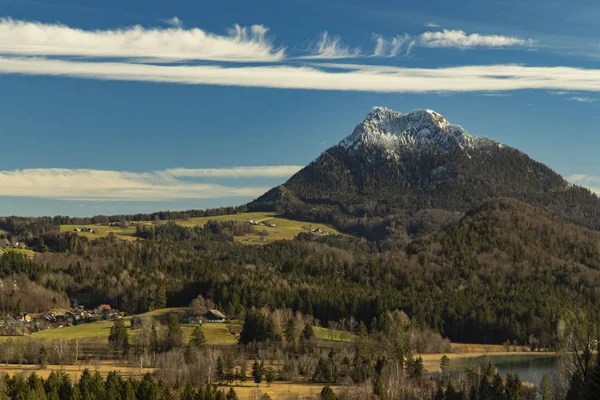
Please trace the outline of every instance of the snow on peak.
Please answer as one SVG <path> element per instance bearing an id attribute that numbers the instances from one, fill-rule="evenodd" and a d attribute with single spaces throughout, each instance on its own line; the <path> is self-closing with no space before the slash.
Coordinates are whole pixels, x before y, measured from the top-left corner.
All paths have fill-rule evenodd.
<path id="1" fill-rule="evenodd" d="M 352 134 L 340 142 L 341 146 L 351 150 L 366 149 L 378 149 L 390 158 L 397 158 L 402 151 L 413 150 L 419 153 L 425 150 L 430 150 L 436 152 L 447 152 L 458 147 L 461 151 L 474 148 L 487 139 L 476 138 L 469 135 L 462 127 L 450 123 L 440 114 L 432 110 L 420 109 L 404 114 L 382 107 L 374 107 L 372 111 L 367 115 L 366 119 L 357 126 Z"/>

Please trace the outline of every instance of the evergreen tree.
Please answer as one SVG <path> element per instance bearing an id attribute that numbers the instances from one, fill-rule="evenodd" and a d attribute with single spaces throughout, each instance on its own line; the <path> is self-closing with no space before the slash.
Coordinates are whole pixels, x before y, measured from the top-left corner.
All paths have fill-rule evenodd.
<path id="1" fill-rule="evenodd" d="M 216 378 L 219 383 L 222 384 L 225 379 L 225 370 L 223 361 L 221 357 L 219 356 L 216 361 Z"/>
<path id="2" fill-rule="evenodd" d="M 230 388 L 226 396 L 226 399 L 229 400 L 238 400 L 238 396 L 233 387 L 231 388 Z"/>
<path id="3" fill-rule="evenodd" d="M 507 399 L 514 400 L 519 400 L 523 399 L 523 389 L 519 375 L 516 373 L 513 375 L 507 372 L 506 378 L 505 391 L 505 395 Z"/>
<path id="4" fill-rule="evenodd" d="M 542 400 L 554 400 L 554 395 L 552 382 L 550 377 L 548 374 L 544 374 L 540 387 L 541 390 Z"/>
<path id="5" fill-rule="evenodd" d="M 336 400 L 337 397 L 336 396 L 333 390 L 328 386 L 324 386 L 320 394 L 320 399 L 323 400 Z"/>
<path id="6" fill-rule="evenodd" d="M 264 374 L 266 383 L 269 388 L 275 379 L 275 374 L 272 368 L 270 367 L 266 368 L 266 369 Z"/>
<path id="7" fill-rule="evenodd" d="M 166 340 L 165 346 L 166 344 L 167 349 L 172 349 L 181 346 L 183 342 L 183 333 L 179 319 L 176 314 L 170 314 L 168 319 L 167 326 Z"/>
<path id="8" fill-rule="evenodd" d="M 239 369 L 238 377 L 238 381 L 239 380 L 242 387 L 247 380 L 246 362 L 243 362 Z"/>
<path id="9" fill-rule="evenodd" d="M 252 376 L 257 386 L 262 382 L 263 375 L 263 371 L 261 365 L 261 363 L 260 365 L 257 359 L 253 364 L 252 369 Z"/>
<path id="10" fill-rule="evenodd" d="M 373 392 L 375 396 L 377 396 L 378 399 L 383 400 L 385 399 L 385 395 L 382 382 L 381 375 L 378 374 L 375 380 L 373 388 Z"/>
<path id="11" fill-rule="evenodd" d="M 39 364 L 41 369 L 45 369 L 47 367 L 48 361 L 48 353 L 46 347 L 42 344 L 39 351 L 38 362 Z"/>
<path id="12" fill-rule="evenodd" d="M 196 325 L 196 326 L 193 331 L 191 336 L 190 341 L 196 348 L 201 348 L 206 342 L 205 334 L 201 325 Z"/>
<path id="13" fill-rule="evenodd" d="M 443 355 L 440 361 L 440 370 L 443 376 L 445 377 L 448 375 L 450 367 L 450 359 L 446 356 L 448 355 Z"/>
<path id="14" fill-rule="evenodd" d="M 124 319 L 117 319 L 114 323 L 110 330 L 109 336 L 108 340 L 110 345 L 115 349 L 125 355 L 129 352 L 129 339 L 127 329 L 123 320 Z"/>
<path id="15" fill-rule="evenodd" d="M 295 352 L 296 346 L 296 319 L 292 316 L 287 320 L 284 333 L 287 347 L 290 352 Z"/>

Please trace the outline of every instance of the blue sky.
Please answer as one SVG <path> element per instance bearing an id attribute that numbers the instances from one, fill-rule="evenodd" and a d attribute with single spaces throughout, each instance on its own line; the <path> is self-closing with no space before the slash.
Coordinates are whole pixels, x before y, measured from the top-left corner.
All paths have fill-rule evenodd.
<path id="1" fill-rule="evenodd" d="M 600 40 L 597 30 L 600 5 L 592 1 L 450 1 L 299 1 L 161 2 L 152 0 L 120 2 L 109 0 L 90 6 L 77 1 L 0 0 L 0 207 L 0 215 L 85 215 L 145 212 L 242 204 L 285 180 L 299 168 L 348 135 L 375 104 L 404 112 L 419 108 L 432 108 L 474 135 L 486 136 L 516 147 L 575 182 L 600 192 L 600 163 L 596 154 L 600 146 Z"/>

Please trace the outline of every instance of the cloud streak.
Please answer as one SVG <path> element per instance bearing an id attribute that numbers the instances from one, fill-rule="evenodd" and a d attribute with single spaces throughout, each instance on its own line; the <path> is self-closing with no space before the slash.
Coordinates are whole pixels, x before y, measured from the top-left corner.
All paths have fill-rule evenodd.
<path id="1" fill-rule="evenodd" d="M 597 101 L 598 99 L 585 96 L 574 96 L 569 98 L 570 101 L 574 101 L 582 103 L 592 103 Z"/>
<path id="2" fill-rule="evenodd" d="M 505 47 L 524 46 L 533 44 L 532 40 L 526 40 L 515 37 L 511 37 L 499 35 L 482 35 L 477 33 L 467 34 L 461 30 L 449 30 L 445 29 L 437 32 L 426 32 L 418 36 L 418 45 L 431 48 L 450 48 L 469 49 L 477 47 L 494 48 Z"/>
<path id="3" fill-rule="evenodd" d="M 501 92 L 528 89 L 563 90 L 600 92 L 600 70 L 568 67 L 530 67 L 518 65 L 490 65 L 441 68 L 403 68 L 383 66 L 348 64 L 322 64 L 311 67 L 301 67 L 281 65 L 263 66 L 224 67 L 220 66 L 157 65 L 105 62 L 100 63 L 32 58 L 0 58 L 0 73 L 35 75 L 44 75 L 107 80 L 157 82 L 198 85 L 213 85 L 270 88 L 397 93 L 456 92 Z"/>
<path id="4" fill-rule="evenodd" d="M 269 187 L 241 187 L 194 181 L 180 178 L 209 178 L 288 177 L 298 170 L 299 166 L 260 166 L 258 167 L 240 167 L 216 169 L 174 169 L 142 173 L 86 169 L 30 169 L 6 171 L 0 171 L 0 196 L 14 196 L 66 200 L 95 201 L 164 201 L 186 199 L 207 199 L 237 197 L 256 197 L 267 191 Z"/>
<path id="5" fill-rule="evenodd" d="M 330 36 L 327 31 L 324 31 L 314 47 L 315 47 L 311 55 L 304 56 L 298 58 L 307 59 L 332 59 L 353 58 L 361 57 L 361 52 L 359 48 L 352 49 L 348 46 L 342 43 L 340 36 Z"/>
<path id="6" fill-rule="evenodd" d="M 122 57 L 127 58 L 153 58 L 167 60 L 202 60 L 244 62 L 269 62 L 283 60 L 285 50 L 274 48 L 272 43 L 266 37 L 268 29 L 261 25 L 253 25 L 249 27 L 234 26 L 227 35 L 217 35 L 198 28 L 190 29 L 183 29 L 180 20 L 176 17 L 170 20 L 172 27 L 147 29 L 138 25 L 118 30 L 85 30 L 73 28 L 63 25 L 0 19 L 0 53 L 8 54 L 38 56 Z"/>

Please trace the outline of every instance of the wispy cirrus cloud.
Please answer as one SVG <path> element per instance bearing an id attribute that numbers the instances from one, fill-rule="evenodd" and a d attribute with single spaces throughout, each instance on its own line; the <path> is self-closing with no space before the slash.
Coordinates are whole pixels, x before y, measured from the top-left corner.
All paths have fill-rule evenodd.
<path id="1" fill-rule="evenodd" d="M 585 96 L 575 96 L 571 97 L 567 100 L 583 103 L 593 103 L 598 101 L 598 99 Z"/>
<path id="2" fill-rule="evenodd" d="M 376 42 L 375 49 L 373 53 L 374 56 L 393 57 L 400 55 L 409 55 L 414 47 L 435 48 L 453 48 L 464 50 L 478 48 L 483 48 L 494 49 L 512 47 L 530 47 L 534 45 L 534 40 L 500 35 L 485 35 L 477 33 L 468 34 L 461 30 L 445 30 L 427 32 L 417 35 L 404 34 L 389 38 L 377 34 L 373 35 Z"/>
<path id="3" fill-rule="evenodd" d="M 234 25 L 225 36 L 207 32 L 199 28 L 183 29 L 180 20 L 176 17 L 170 20 L 172 27 L 147 29 L 138 25 L 122 29 L 108 30 L 86 30 L 73 28 L 65 25 L 13 20 L 5 18 L 0 19 L 0 53 L 7 54 L 38 56 L 70 56 L 93 57 L 155 58 L 167 60 L 201 60 L 257 62 L 269 62 L 282 60 L 285 55 L 284 49 L 277 49 L 267 38 L 268 29 L 262 25 L 253 25 L 249 27 Z"/>
<path id="4" fill-rule="evenodd" d="M 374 57 L 395 57 L 404 53 L 408 54 L 414 44 L 414 40 L 409 34 L 399 35 L 392 38 L 386 38 L 381 35 L 374 34 L 374 37 L 376 44 L 373 54 Z"/>
<path id="5" fill-rule="evenodd" d="M 305 59 L 332 59 L 353 58 L 361 57 L 361 50 L 358 48 L 352 48 L 342 43 L 342 40 L 340 36 L 332 36 L 326 31 L 321 34 L 321 35 L 318 41 L 314 45 L 310 55 L 299 57 Z"/>
<path id="6" fill-rule="evenodd" d="M 568 67 L 530 67 L 518 65 L 489 65 L 436 68 L 405 68 L 371 65 L 322 63 L 312 67 L 283 65 L 227 67 L 209 65 L 152 65 L 132 63 L 92 62 L 30 58 L 0 58 L 0 73 L 56 76 L 108 80 L 158 82 L 197 85 L 210 85 L 296 89 L 401 93 L 454 92 L 504 92 L 514 90 L 533 89 L 600 92 L 600 69 L 588 69 Z"/>
<path id="7" fill-rule="evenodd" d="M 203 199 L 237 197 L 255 197 L 267 191 L 268 187 L 233 186 L 196 181 L 180 178 L 209 178 L 288 177 L 301 168 L 296 166 L 259 166 L 210 169 L 174 169 L 141 173 L 132 172 L 86 169 L 31 169 L 0 171 L 0 196 L 12 196 L 70 200 L 103 201 L 162 201 L 184 199 Z"/>

